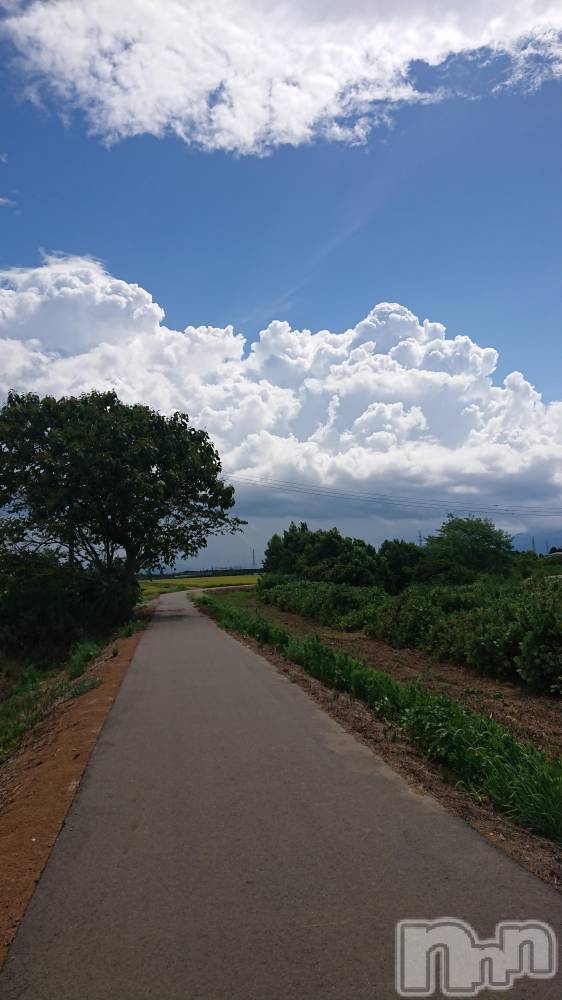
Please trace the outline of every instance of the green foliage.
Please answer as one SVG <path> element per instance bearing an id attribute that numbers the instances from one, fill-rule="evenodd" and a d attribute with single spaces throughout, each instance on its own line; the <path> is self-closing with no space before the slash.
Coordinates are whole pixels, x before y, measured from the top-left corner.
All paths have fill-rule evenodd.
<path id="1" fill-rule="evenodd" d="M 81 696 L 99 685 L 101 680 L 93 676 L 82 676 L 86 668 L 99 651 L 98 644 L 84 643 L 76 645 L 67 668 L 37 670 L 22 663 L 17 665 L 12 661 L 0 660 L 0 680 L 9 682 L 2 686 L 2 696 L 0 700 L 0 763 L 16 749 L 29 729 L 41 721 L 58 701 Z"/>
<path id="2" fill-rule="evenodd" d="M 79 677 L 83 674 L 94 658 L 98 655 L 100 648 L 99 644 L 87 641 L 76 644 L 71 653 L 69 661 L 69 677 L 73 680 Z"/>
<path id="3" fill-rule="evenodd" d="M 425 555 L 424 548 L 413 543 L 395 539 L 383 541 L 378 553 L 379 561 L 379 575 L 380 583 L 389 594 L 398 594 L 413 581 L 416 572 Z"/>
<path id="4" fill-rule="evenodd" d="M 449 516 L 436 534 L 428 538 L 425 547 L 397 539 L 384 541 L 378 552 L 362 540 L 343 537 L 335 528 L 329 531 L 311 531 L 305 522 L 298 525 L 292 523 L 283 535 L 275 534 L 270 540 L 266 549 L 264 567 L 266 574 L 330 583 L 344 583 L 356 586 L 380 586 L 393 596 L 398 594 L 415 582 L 467 584 L 474 582 L 482 575 L 498 575 L 522 578 L 534 574 L 539 561 L 532 553 L 514 553 L 511 537 L 484 518 Z"/>
<path id="5" fill-rule="evenodd" d="M 483 577 L 477 584 L 454 586 L 411 585 L 396 596 L 388 596 L 379 588 L 362 588 L 295 580 L 272 581 L 266 576 L 260 583 L 257 594 L 262 602 L 345 631 L 364 628 L 369 635 L 395 646 L 420 648 L 442 659 L 469 665 L 484 673 L 524 683 L 535 690 L 550 693 L 562 693 L 562 588 L 551 580 L 539 581 Z"/>
<path id="6" fill-rule="evenodd" d="M 262 603 L 275 605 L 282 610 L 300 614 L 326 625 L 330 625 L 349 631 L 362 628 L 368 618 L 371 607 L 385 598 L 384 591 L 376 587 L 355 587 L 344 584 L 317 583 L 304 580 L 287 581 L 271 586 L 271 581 L 266 576 L 258 588 L 258 595 Z"/>
<path id="7" fill-rule="evenodd" d="M 13 686 L 8 695 L 0 701 L 0 763 L 16 747 L 30 727 L 40 721 L 58 698 L 65 692 L 66 677 L 60 677 L 53 681 L 47 680 L 44 673 L 34 670 L 27 669 L 18 683 Z"/>
<path id="8" fill-rule="evenodd" d="M 473 666 L 483 673 L 522 682 L 536 690 L 551 693 L 562 693 L 562 590 L 548 583 L 523 583 L 500 586 L 491 580 L 471 587 L 430 588 L 412 587 L 396 598 L 390 599 L 374 610 L 367 628 L 369 634 L 395 645 L 418 647 L 443 658 Z"/>
<path id="9" fill-rule="evenodd" d="M 63 659 L 74 644 L 87 638 L 102 636 L 129 619 L 138 597 L 138 585 L 118 571 L 109 576 L 99 571 L 61 563 L 53 552 L 39 553 L 13 552 L 5 555 L 0 566 L 0 648 L 5 655 L 31 659 L 36 663 L 48 663 L 55 659 Z"/>
<path id="10" fill-rule="evenodd" d="M 507 729 L 490 719 L 464 709 L 450 698 L 428 692 L 418 683 L 407 684 L 396 681 L 385 672 L 374 669 L 342 652 L 325 646 L 316 638 L 299 638 L 267 621 L 247 614 L 206 595 L 198 600 L 220 624 L 275 649 L 325 684 L 365 702 L 375 714 L 401 727 L 411 740 L 431 758 L 441 764 L 475 796 L 487 796 L 497 809 L 512 819 L 562 844 L 562 760 L 551 761 L 535 746 L 515 740 Z"/>
<path id="11" fill-rule="evenodd" d="M 367 586 L 375 585 L 378 581 L 378 564 L 376 550 L 364 541 L 342 536 L 336 528 L 329 530 L 310 531 L 304 522 L 299 525 L 292 523 L 282 536 L 273 535 L 265 551 L 264 570 L 268 573 L 289 575 L 322 582 Z"/>
<path id="12" fill-rule="evenodd" d="M 505 572 L 513 561 L 512 538 L 505 532 L 495 527 L 491 520 L 472 517 L 462 518 L 450 515 L 436 534 L 427 538 L 423 557 L 417 570 L 417 578 L 421 580 L 431 580 L 449 583 L 468 583 L 474 581 L 480 574 L 493 574 Z"/>
<path id="13" fill-rule="evenodd" d="M 77 562 L 109 573 L 123 554 L 125 570 L 130 577 L 143 570 L 174 564 L 175 559 L 193 556 L 205 545 L 208 535 L 237 531 L 242 522 L 228 514 L 234 503 L 234 490 L 220 480 L 220 459 L 206 432 L 190 427 L 187 415 L 179 412 L 167 418 L 143 405 L 124 405 L 111 390 L 58 399 L 11 393 L 0 413 L 0 508 L 3 512 L 2 532 L 8 548 L 29 541 L 66 552 L 70 563 Z"/>

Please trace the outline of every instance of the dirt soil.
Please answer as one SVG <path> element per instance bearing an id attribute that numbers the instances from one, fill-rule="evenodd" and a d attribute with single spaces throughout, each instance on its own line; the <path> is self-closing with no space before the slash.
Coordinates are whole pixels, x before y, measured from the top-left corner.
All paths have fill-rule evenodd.
<path id="1" fill-rule="evenodd" d="M 562 757 L 562 698 L 537 695 L 517 684 L 488 677 L 469 667 L 437 661 L 421 651 L 409 649 L 398 649 L 360 633 L 344 633 L 304 619 L 298 615 L 281 611 L 273 607 L 259 604 L 258 613 L 302 635 L 317 635 L 326 645 L 340 649 L 372 666 L 385 671 L 399 681 L 410 682 L 419 677 L 426 689 L 447 695 L 473 711 L 486 715 L 509 728 L 518 739 L 527 740 L 540 747 L 551 756 Z"/>
<path id="2" fill-rule="evenodd" d="M 301 668 L 250 639 L 235 637 L 260 653 L 292 681 L 298 684 L 330 715 L 406 778 L 411 785 L 432 795 L 448 809 L 461 817 L 489 841 L 555 889 L 562 892 L 562 847 L 528 831 L 495 812 L 491 803 L 475 801 L 462 786 L 450 782 L 443 768 L 431 762 L 406 739 L 399 728 L 376 718 L 363 703 L 352 700 L 347 694 L 334 691 L 310 676 Z M 260 606 L 259 613 L 301 634 L 316 634 L 327 644 L 341 648 L 402 680 L 410 680 L 421 674 L 425 686 L 440 689 L 472 709 L 489 714 L 552 753 L 560 753 L 560 702 L 532 695 L 513 685 L 494 682 L 462 667 L 440 664 L 415 651 L 397 650 L 358 634 L 346 634 L 308 622 L 296 615 L 282 612 L 268 606 Z"/>
<path id="3" fill-rule="evenodd" d="M 106 717 L 117 694 L 142 633 L 138 632 L 132 636 L 112 642 L 84 675 L 85 679 L 92 677 L 100 681 L 99 685 L 77 698 L 59 702 L 44 720 L 29 733 L 20 750 L 0 767 L 0 953 L 0 969 L 4 963 L 7 952 L 64 821 Z"/>

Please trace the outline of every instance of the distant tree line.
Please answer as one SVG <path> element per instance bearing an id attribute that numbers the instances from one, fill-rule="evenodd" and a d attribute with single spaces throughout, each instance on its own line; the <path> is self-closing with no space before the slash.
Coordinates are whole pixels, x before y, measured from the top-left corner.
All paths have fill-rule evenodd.
<path id="1" fill-rule="evenodd" d="M 274 534 L 267 545 L 264 561 L 265 573 L 285 575 L 321 582 L 348 584 L 356 586 L 381 586 L 390 594 L 398 594 L 411 584 L 425 582 L 455 584 L 471 583 L 483 574 L 529 573 L 536 558 L 532 553 L 519 553 L 514 550 L 511 536 L 487 519 L 449 516 L 440 528 L 421 545 L 397 539 L 384 541 L 379 549 L 359 539 L 342 536 L 337 529 L 311 531 L 306 523 L 292 524 L 281 535 Z"/>
<path id="2" fill-rule="evenodd" d="M 532 552 L 515 552 L 509 535 L 487 519 L 450 516 L 423 546 L 397 540 L 384 542 L 378 550 L 332 531 L 310 531 L 305 523 L 290 526 L 282 536 L 274 535 L 267 548 L 265 562 L 266 573 L 259 583 L 258 596 L 263 603 L 345 631 L 363 630 L 369 635 L 392 645 L 422 649 L 438 658 L 470 666 L 486 674 L 522 683 L 537 691 L 558 695 L 562 693 L 562 628 L 559 578 L 548 573 L 558 567 Z"/>

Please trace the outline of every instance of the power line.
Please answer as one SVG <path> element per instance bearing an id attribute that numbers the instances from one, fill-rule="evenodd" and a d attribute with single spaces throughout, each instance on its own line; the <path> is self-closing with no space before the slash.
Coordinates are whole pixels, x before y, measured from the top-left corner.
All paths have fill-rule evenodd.
<path id="1" fill-rule="evenodd" d="M 527 506 L 516 504 L 505 507 L 498 504 L 480 504 L 460 501 L 449 498 L 425 498 L 412 495 L 403 496 L 381 493 L 366 493 L 284 480 L 266 479 L 234 474 L 227 477 L 235 481 L 269 489 L 351 502 L 362 502 L 384 506 L 394 506 L 409 510 L 425 510 L 431 512 L 445 509 L 452 512 L 459 511 L 478 514 L 492 514 L 517 517 L 547 517 L 562 518 L 562 508 L 550 509 L 540 506 Z"/>

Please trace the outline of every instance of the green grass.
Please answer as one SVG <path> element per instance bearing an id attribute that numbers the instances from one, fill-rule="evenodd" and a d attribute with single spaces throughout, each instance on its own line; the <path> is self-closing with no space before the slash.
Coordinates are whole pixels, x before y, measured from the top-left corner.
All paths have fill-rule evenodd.
<path id="1" fill-rule="evenodd" d="M 475 798 L 489 800 L 499 812 L 539 834 L 562 844 L 562 759 L 551 761 L 536 746 L 516 740 L 507 728 L 487 717 L 468 710 L 446 696 L 426 691 L 419 683 L 399 683 L 387 673 L 373 668 L 341 651 L 325 646 L 316 638 L 302 638 L 273 623 L 211 596 L 203 595 L 195 601 L 206 608 L 219 624 L 240 634 L 249 636 L 274 649 L 329 687 L 348 692 L 352 697 L 365 703 L 375 715 L 395 724 L 432 760 L 442 765 L 448 775 L 466 787 Z"/>
<path id="2" fill-rule="evenodd" d="M 68 673 L 71 680 L 78 678 L 83 674 L 88 666 L 98 653 L 100 649 L 100 644 L 93 642 L 83 642 L 75 645 L 70 656 L 68 668 Z"/>
<path id="3" fill-rule="evenodd" d="M 141 594 L 144 600 L 149 600 L 161 594 L 168 593 L 180 592 L 192 589 L 205 589 L 228 586 L 243 586 L 255 584 L 258 578 L 258 574 L 254 575 L 198 577 L 156 578 L 152 580 L 140 580 Z"/>
<path id="4" fill-rule="evenodd" d="M 44 669 L 38 670 L 20 663 L 17 675 L 13 664 L 4 665 L 4 670 L 12 672 L 12 682 L 9 692 L 0 703 L 0 763 L 16 749 L 28 731 L 45 717 L 58 700 L 77 697 L 99 684 L 96 678 L 81 678 L 85 671 L 100 651 L 100 644 L 91 642 L 77 643 L 72 651 L 69 661 L 63 668 Z"/>

